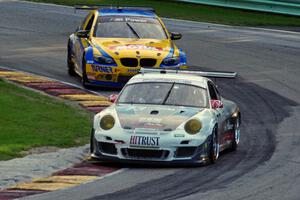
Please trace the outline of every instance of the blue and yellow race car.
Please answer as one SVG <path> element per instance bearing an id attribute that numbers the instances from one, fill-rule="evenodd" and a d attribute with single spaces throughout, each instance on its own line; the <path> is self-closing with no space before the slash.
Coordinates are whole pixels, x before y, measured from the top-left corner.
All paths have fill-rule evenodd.
<path id="1" fill-rule="evenodd" d="M 89 14 L 85 18 L 79 28 L 69 37 L 68 44 L 68 52 L 67 61 L 69 74 L 73 76 L 79 74 L 82 78 L 83 87 L 93 85 L 107 87 L 123 87 L 128 80 L 133 76 L 138 73 L 141 67 L 182 69 L 186 67 L 186 56 L 184 52 L 176 46 L 173 40 L 178 40 L 183 36 L 179 33 L 169 33 L 161 19 L 157 16 L 152 8 L 132 7 L 112 7 L 90 6 L 75 6 L 75 9 L 90 10 Z"/>

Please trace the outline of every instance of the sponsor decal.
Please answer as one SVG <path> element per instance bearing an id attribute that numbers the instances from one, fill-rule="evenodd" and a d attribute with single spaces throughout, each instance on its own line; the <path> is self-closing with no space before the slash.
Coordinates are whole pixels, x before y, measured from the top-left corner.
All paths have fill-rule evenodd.
<path id="1" fill-rule="evenodd" d="M 174 137 L 185 137 L 185 134 L 174 134 Z"/>
<path id="2" fill-rule="evenodd" d="M 154 18 L 145 17 L 141 17 L 123 16 L 102 16 L 100 19 L 100 23 L 115 22 L 133 23 L 145 23 L 156 24 L 160 25 L 158 20 Z"/>
<path id="3" fill-rule="evenodd" d="M 112 68 L 107 66 L 103 66 L 93 65 L 92 66 L 93 71 L 98 72 L 112 73 Z"/>
<path id="4" fill-rule="evenodd" d="M 148 117 L 150 118 L 146 117 L 147 118 L 143 117 L 139 119 L 139 123 L 161 123 L 162 119 L 158 118 L 152 118 Z"/>
<path id="5" fill-rule="evenodd" d="M 164 48 L 149 46 L 138 44 L 126 44 L 128 45 L 114 46 L 108 47 L 112 50 L 143 50 L 158 51 L 162 51 L 166 50 Z"/>
<path id="6" fill-rule="evenodd" d="M 111 22 L 128 22 L 143 23 L 147 23 L 148 20 L 144 18 L 138 18 L 122 17 L 115 17 L 117 18 L 112 18 L 108 20 Z"/>
<path id="7" fill-rule="evenodd" d="M 90 60 L 87 60 L 86 63 L 89 64 L 94 64 L 94 61 Z"/>
<path id="8" fill-rule="evenodd" d="M 141 136 L 131 136 L 130 141 L 130 145 L 133 146 L 141 146 L 154 147 L 158 147 L 159 145 L 159 141 L 160 137 Z"/>
<path id="9" fill-rule="evenodd" d="M 174 82 L 174 80 L 161 78 L 159 79 L 155 79 L 155 81 L 153 79 L 153 82 L 171 82 L 170 83 Z M 194 85 L 192 81 L 182 80 L 176 80 L 176 83 L 189 84 Z M 140 80 L 147 81 L 147 79 L 146 79 L 142 79 Z"/>

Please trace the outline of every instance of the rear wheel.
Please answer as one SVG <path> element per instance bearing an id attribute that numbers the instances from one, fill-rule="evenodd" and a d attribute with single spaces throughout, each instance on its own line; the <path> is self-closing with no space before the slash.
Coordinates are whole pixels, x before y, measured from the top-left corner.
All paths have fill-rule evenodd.
<path id="1" fill-rule="evenodd" d="M 68 74 L 71 76 L 76 76 L 75 67 L 75 65 L 72 58 L 75 56 L 72 53 L 72 51 L 70 45 L 70 40 L 68 43 L 67 61 L 68 70 Z"/>
<path id="2" fill-rule="evenodd" d="M 234 128 L 233 133 L 234 131 L 234 136 L 230 149 L 231 151 L 235 151 L 236 150 L 240 140 L 240 118 L 238 117 L 235 121 Z"/>
<path id="3" fill-rule="evenodd" d="M 211 164 L 214 164 L 217 160 L 219 156 L 220 148 L 218 141 L 217 127 L 215 127 L 213 131 L 212 136 L 210 143 L 209 154 L 209 159 Z"/>

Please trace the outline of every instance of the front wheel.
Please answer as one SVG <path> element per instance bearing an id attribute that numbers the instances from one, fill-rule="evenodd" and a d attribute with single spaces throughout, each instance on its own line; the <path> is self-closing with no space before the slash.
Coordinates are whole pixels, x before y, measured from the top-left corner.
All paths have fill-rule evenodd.
<path id="1" fill-rule="evenodd" d="M 75 76 L 77 75 L 75 69 L 75 65 L 73 61 L 73 57 L 74 57 L 72 53 L 72 51 L 70 45 L 70 40 L 68 43 L 67 61 L 68 70 L 68 74 L 71 76 Z"/>
<path id="2" fill-rule="evenodd" d="M 82 62 L 82 84 L 84 88 L 89 88 L 89 86 L 90 88 L 89 83 L 86 72 L 86 62 L 84 59 Z"/>
<path id="3" fill-rule="evenodd" d="M 91 130 L 90 141 L 90 153 L 92 154 L 94 151 L 94 129 Z"/>
<path id="4" fill-rule="evenodd" d="M 220 148 L 220 144 L 219 146 L 218 140 L 217 127 L 215 127 L 213 131 L 212 136 L 210 143 L 209 152 L 209 157 L 208 155 L 211 164 L 214 164 L 217 160 L 219 156 Z"/>

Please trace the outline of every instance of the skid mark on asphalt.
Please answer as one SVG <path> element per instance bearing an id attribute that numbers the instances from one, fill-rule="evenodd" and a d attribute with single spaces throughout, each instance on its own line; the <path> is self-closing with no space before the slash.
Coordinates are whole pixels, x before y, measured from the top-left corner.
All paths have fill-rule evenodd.
<path id="1" fill-rule="evenodd" d="M 116 172 L 119 168 L 115 166 L 106 166 L 98 162 L 94 162 L 86 160 L 81 163 L 55 173 L 51 177 L 38 178 L 31 181 L 32 182 L 21 183 L 4 190 L 0 191 L 0 200 L 9 200 L 23 197 L 67 188 L 90 182 L 105 176 Z M 0 67 L 0 78 L 10 81 L 25 87 L 44 92 L 44 93 L 63 99 L 76 102 L 84 108 L 92 112 L 97 113 L 112 104 L 107 97 L 93 93 L 87 90 L 82 89 L 75 86 L 64 83 L 47 78 L 19 71 L 8 70 Z"/>

